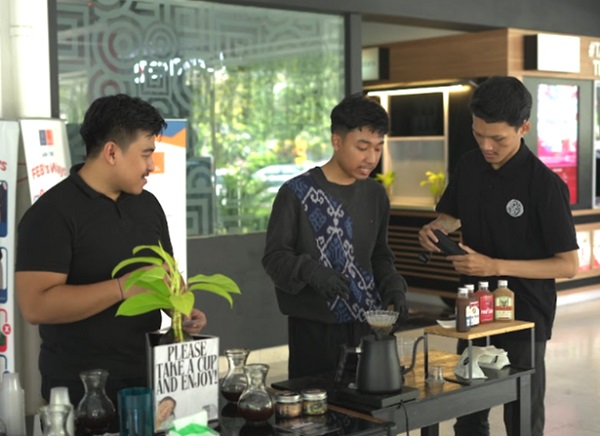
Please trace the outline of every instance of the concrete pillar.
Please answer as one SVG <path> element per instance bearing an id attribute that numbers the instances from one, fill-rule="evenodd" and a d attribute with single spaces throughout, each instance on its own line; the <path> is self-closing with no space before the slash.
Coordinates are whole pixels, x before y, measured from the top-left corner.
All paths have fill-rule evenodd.
<path id="1" fill-rule="evenodd" d="M 8 101 L 10 97 L 10 91 L 12 84 L 12 71 L 10 62 L 11 58 L 10 31 L 9 32 L 10 16 L 9 2 L 4 2 L 0 1 L 0 118 L 10 118 L 12 115 L 8 109 Z"/>
<path id="2" fill-rule="evenodd" d="M 17 119 L 22 118 L 49 118 L 51 114 L 51 98 L 48 17 L 48 0 L 0 0 L 0 117 Z M 15 366 L 20 375 L 21 383 L 25 390 L 26 414 L 34 414 L 42 403 L 40 391 L 41 380 L 38 368 L 38 358 L 40 341 L 37 327 L 26 324 L 16 309 L 15 314 Z M 17 188 L 17 221 L 30 205 L 26 173 L 23 169 L 18 175 L 20 181 Z M 19 163 L 25 163 L 22 146 L 19 155 Z M 20 169 L 26 168 L 21 164 Z"/>
<path id="3" fill-rule="evenodd" d="M 10 51 L 8 59 L 12 72 L 11 84 L 10 88 L 13 95 L 7 95 L 7 103 L 3 106 L 7 109 L 8 116 L 22 118 L 41 117 L 46 118 L 51 116 L 50 67 L 48 25 L 48 7 L 47 0 L 9 0 L 9 23 Z"/>

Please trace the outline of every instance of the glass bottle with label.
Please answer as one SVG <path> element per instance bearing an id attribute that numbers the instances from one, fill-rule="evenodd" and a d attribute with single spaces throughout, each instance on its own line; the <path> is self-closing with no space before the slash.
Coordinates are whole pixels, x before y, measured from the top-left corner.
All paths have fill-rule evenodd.
<path id="1" fill-rule="evenodd" d="M 468 289 L 464 287 L 460 287 L 458 290 L 458 296 L 456 302 L 456 330 L 459 332 L 466 332 L 470 330 L 470 315 L 469 317 L 470 301 L 468 295 Z"/>
<path id="2" fill-rule="evenodd" d="M 466 284 L 465 286 L 468 290 L 468 295 L 470 303 L 469 307 L 469 311 L 471 322 L 471 328 L 480 324 L 480 311 L 479 300 L 477 296 L 475 296 L 475 288 L 473 284 Z"/>
<path id="3" fill-rule="evenodd" d="M 498 288 L 493 292 L 494 300 L 494 317 L 496 321 L 514 321 L 514 311 L 515 307 L 514 300 L 514 293 L 509 289 L 507 280 L 498 280 Z"/>
<path id="4" fill-rule="evenodd" d="M 489 291 L 489 283 L 486 281 L 480 281 L 479 284 L 479 288 L 475 294 L 479 301 L 479 307 L 480 323 L 483 324 L 488 323 L 494 321 L 494 298 L 492 292 Z"/>

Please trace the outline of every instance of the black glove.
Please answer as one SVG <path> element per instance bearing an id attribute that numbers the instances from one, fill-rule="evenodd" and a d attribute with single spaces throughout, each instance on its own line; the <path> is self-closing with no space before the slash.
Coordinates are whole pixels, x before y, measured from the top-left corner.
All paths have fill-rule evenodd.
<path id="1" fill-rule="evenodd" d="M 339 296 L 345 300 L 349 297 L 350 292 L 347 279 L 342 274 L 335 270 L 320 265 L 312 274 L 308 282 L 310 286 L 328 300 L 332 300 Z"/>
<path id="2" fill-rule="evenodd" d="M 382 307 L 385 311 L 389 305 L 393 305 L 394 310 L 399 313 L 397 321 L 406 321 L 408 318 L 408 304 L 406 300 L 406 295 L 407 285 L 405 279 L 401 277 L 401 289 L 390 289 L 384 292 L 382 296 Z"/>

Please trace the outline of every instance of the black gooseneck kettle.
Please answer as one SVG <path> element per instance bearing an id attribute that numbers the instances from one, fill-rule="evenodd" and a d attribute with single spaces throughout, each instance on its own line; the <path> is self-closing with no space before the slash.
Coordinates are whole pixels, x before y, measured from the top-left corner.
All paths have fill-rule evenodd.
<path id="1" fill-rule="evenodd" d="M 425 336 L 421 336 L 414 342 L 411 364 L 409 368 L 401 367 L 397 347 L 396 338 L 393 334 L 394 328 L 394 323 L 398 316 L 398 312 L 383 311 L 367 311 L 367 320 L 375 334 L 363 337 L 359 347 L 350 347 L 344 346 L 335 379 L 336 383 L 341 383 L 349 356 L 354 354 L 358 356 L 358 362 L 355 375 L 356 387 L 359 391 L 366 393 L 381 394 L 398 392 L 402 389 L 404 374 L 414 369 L 418 344 Z"/>
<path id="2" fill-rule="evenodd" d="M 367 336 L 362 339 L 359 354 L 359 358 L 356 377 L 357 389 L 362 392 L 369 393 L 392 393 L 402 390 L 404 379 L 404 375 L 414 369 L 416 358 L 416 352 L 419 342 L 424 340 L 424 336 L 418 337 L 414 342 L 411 364 L 408 368 L 401 366 L 397 350 L 396 339 L 394 335 L 391 334 L 380 338 L 376 336 Z"/>

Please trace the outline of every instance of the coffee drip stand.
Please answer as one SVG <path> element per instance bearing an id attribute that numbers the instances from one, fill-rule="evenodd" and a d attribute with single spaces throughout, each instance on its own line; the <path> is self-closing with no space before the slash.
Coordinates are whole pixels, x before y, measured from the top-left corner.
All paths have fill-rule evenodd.
<path id="1" fill-rule="evenodd" d="M 374 334 L 363 337 L 359 347 L 344 347 L 336 373 L 335 379 L 335 389 L 336 395 L 342 402 L 346 401 L 356 404 L 361 404 L 372 407 L 385 407 L 414 399 L 418 397 L 418 389 L 404 385 L 404 375 L 414 369 L 419 342 L 423 341 L 425 368 L 428 368 L 428 359 L 427 340 L 426 336 L 421 336 L 415 341 L 411 364 L 408 368 L 401 367 L 394 333 L 399 327 L 396 323 L 398 316 L 398 312 L 382 310 L 374 310 L 365 312 L 366 319 Z"/>

